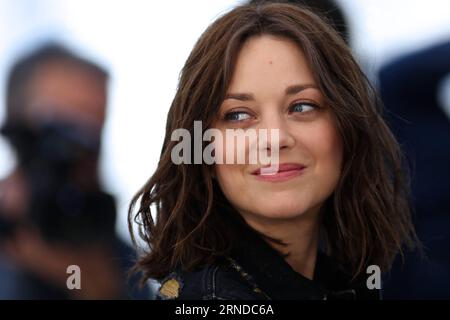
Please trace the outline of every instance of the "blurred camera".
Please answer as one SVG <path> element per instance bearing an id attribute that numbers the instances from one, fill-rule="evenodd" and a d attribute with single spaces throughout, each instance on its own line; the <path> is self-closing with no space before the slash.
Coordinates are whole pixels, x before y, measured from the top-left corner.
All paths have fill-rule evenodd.
<path id="1" fill-rule="evenodd" d="M 115 202 L 113 197 L 94 186 L 87 188 L 78 184 L 74 175 L 87 174 L 75 169 L 80 163 L 88 161 L 96 161 L 100 147 L 99 135 L 93 133 L 88 129 L 68 123 L 51 121 L 31 126 L 20 123 L 8 124 L 3 127 L 1 131 L 16 151 L 19 163 L 25 174 L 29 193 L 28 210 L 25 221 L 9 221 L 0 218 L 0 238 L 10 236 L 19 223 L 31 224 L 39 230 L 44 238 L 49 241 L 64 242 L 74 244 L 86 244 L 100 240 L 109 240 L 114 234 L 114 230 L 116 214 Z"/>

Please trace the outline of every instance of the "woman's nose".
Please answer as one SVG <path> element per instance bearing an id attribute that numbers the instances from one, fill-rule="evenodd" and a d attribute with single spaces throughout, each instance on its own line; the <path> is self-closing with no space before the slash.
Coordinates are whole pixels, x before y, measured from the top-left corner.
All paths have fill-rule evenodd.
<path id="1" fill-rule="evenodd" d="M 294 137 L 291 133 L 288 125 L 287 120 L 282 114 L 271 113 L 271 114 L 266 115 L 261 123 L 260 129 L 267 129 L 267 149 L 272 150 L 277 147 L 280 150 L 287 149 L 291 148 L 295 143 Z"/>

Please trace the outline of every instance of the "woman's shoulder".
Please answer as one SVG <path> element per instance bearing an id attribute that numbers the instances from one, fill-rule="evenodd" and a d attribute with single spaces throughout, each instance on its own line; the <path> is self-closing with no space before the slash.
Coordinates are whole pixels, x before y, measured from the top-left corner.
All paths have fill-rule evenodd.
<path id="1" fill-rule="evenodd" d="M 259 300 L 266 299 L 262 292 L 252 284 L 249 280 L 244 277 L 228 261 L 214 264 L 203 266 L 191 271 L 177 269 L 170 273 L 166 278 L 161 281 L 161 285 L 158 291 L 157 299 L 166 300 L 173 300 L 177 299 L 182 300 Z"/>

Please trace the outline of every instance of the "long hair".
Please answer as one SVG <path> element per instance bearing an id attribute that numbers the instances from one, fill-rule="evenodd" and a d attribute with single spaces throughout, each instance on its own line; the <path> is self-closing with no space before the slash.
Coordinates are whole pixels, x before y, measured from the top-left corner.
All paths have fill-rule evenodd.
<path id="1" fill-rule="evenodd" d="M 176 143 L 170 139 L 174 129 L 184 128 L 193 133 L 194 121 L 202 121 L 204 131 L 211 126 L 225 97 L 239 52 L 245 41 L 252 37 L 266 34 L 287 38 L 295 42 L 303 51 L 315 76 L 315 80 L 337 119 L 337 127 L 343 141 L 344 155 L 343 169 L 337 188 L 326 202 L 328 207 L 323 223 L 326 236 L 326 252 L 346 266 L 355 278 L 368 263 L 379 265 L 384 271 L 388 270 L 394 258 L 406 246 L 413 246 L 416 239 L 410 215 L 408 183 L 399 146 L 383 119 L 382 108 L 376 94 L 342 38 L 316 15 L 306 9 L 287 4 L 241 5 L 216 20 L 203 34 L 194 47 L 181 72 L 178 89 L 168 114 L 166 133 L 159 163 L 155 173 L 133 198 L 129 210 L 129 228 L 134 242 L 133 222 L 139 223 L 139 234 L 148 245 L 149 249 L 138 262 L 135 269 L 143 271 L 143 278 L 161 279 L 176 268 L 192 269 L 204 264 L 209 264 L 228 254 L 236 236 L 228 223 L 230 216 L 235 213 L 212 176 L 212 166 L 188 164 L 175 165 L 171 160 L 171 152 Z M 140 205 L 135 214 L 136 204 Z"/>

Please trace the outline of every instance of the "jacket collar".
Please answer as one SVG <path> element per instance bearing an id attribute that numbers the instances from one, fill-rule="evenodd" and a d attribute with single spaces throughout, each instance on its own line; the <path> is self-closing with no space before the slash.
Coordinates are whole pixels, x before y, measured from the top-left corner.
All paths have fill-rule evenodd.
<path id="1" fill-rule="evenodd" d="M 368 294 L 364 284 L 364 288 L 360 283 L 352 287 L 350 284 L 351 277 L 342 271 L 338 265 L 323 253 L 319 251 L 317 256 L 314 280 L 309 279 L 294 271 L 281 255 L 268 244 L 254 231 L 247 226 L 245 230 L 241 230 L 239 240 L 233 247 L 231 256 L 252 279 L 258 287 L 272 299 L 279 300 L 304 299 L 306 300 L 343 299 L 356 299 L 359 292 L 365 292 L 360 297 L 377 299 L 379 292 Z"/>

